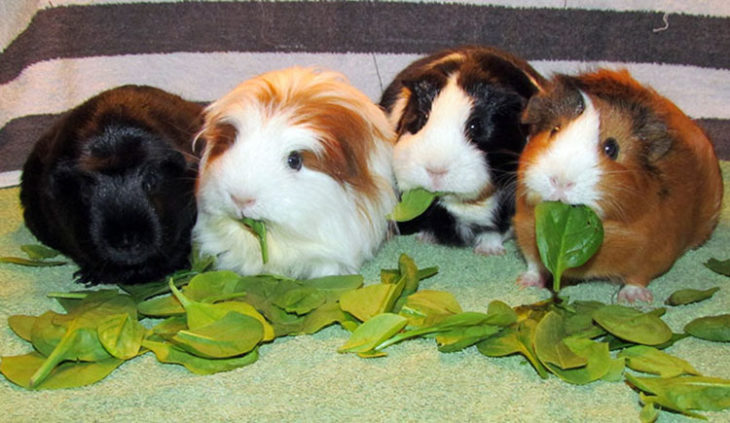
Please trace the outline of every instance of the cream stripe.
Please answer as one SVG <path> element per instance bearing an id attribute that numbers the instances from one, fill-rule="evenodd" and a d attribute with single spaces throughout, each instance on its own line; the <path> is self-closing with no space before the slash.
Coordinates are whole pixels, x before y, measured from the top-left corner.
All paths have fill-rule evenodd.
<path id="1" fill-rule="evenodd" d="M 343 72 L 354 85 L 375 101 L 379 100 L 382 89 L 379 75 L 385 85 L 401 70 L 419 56 L 415 55 L 364 54 L 252 53 L 176 53 L 155 55 L 137 55 L 56 60 L 38 63 L 27 68 L 19 77 L 8 83 L 0 86 L 0 128 L 13 119 L 27 115 L 60 113 L 71 108 L 105 89 L 129 83 L 153 85 L 195 101 L 211 101 L 223 95 L 243 80 L 266 71 L 295 65 L 324 67 Z M 546 76 L 555 71 L 570 73 L 602 66 L 613 68 L 626 67 L 639 81 L 650 85 L 673 101 L 693 118 L 707 118 L 730 119 L 730 71 L 689 66 L 635 63 L 558 61 L 534 61 L 532 65 Z"/>
<path id="2" fill-rule="evenodd" d="M 20 184 L 21 170 L 15 170 L 17 171 L 0 172 L 0 188 L 12 187 Z"/>

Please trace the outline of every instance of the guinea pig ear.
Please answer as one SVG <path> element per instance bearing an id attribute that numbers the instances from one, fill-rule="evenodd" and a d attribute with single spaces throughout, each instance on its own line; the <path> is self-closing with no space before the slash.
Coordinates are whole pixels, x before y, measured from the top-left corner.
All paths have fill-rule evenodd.
<path id="1" fill-rule="evenodd" d="M 548 107 L 549 99 L 542 96 L 538 95 L 532 97 L 528 102 L 526 107 L 525 107 L 521 117 L 521 123 L 530 127 L 530 134 L 535 133 L 541 122 L 545 120 L 545 113 Z"/>
<path id="2" fill-rule="evenodd" d="M 672 147 L 674 140 L 665 123 L 660 119 L 652 117 L 641 127 L 638 134 L 640 139 L 645 147 L 646 154 L 649 161 L 653 162 L 662 158 Z"/>
<path id="3" fill-rule="evenodd" d="M 415 79 L 408 79 L 403 81 L 403 85 L 409 89 L 419 99 L 427 99 L 432 100 L 439 87 L 439 76 L 427 73 Z"/>

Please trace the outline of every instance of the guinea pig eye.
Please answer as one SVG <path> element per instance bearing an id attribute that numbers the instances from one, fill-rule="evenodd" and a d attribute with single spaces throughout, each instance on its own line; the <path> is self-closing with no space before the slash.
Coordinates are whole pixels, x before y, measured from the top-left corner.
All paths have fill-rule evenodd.
<path id="1" fill-rule="evenodd" d="M 148 192 L 156 189 L 159 184 L 160 180 L 160 176 L 153 172 L 145 174 L 142 181 L 142 188 Z"/>
<path id="2" fill-rule="evenodd" d="M 614 138 L 610 137 L 604 141 L 603 146 L 603 152 L 608 158 L 612 160 L 616 160 L 619 152 L 619 146 L 617 142 Z"/>
<path id="3" fill-rule="evenodd" d="M 292 151 L 289 155 L 287 161 L 288 166 L 292 169 L 298 171 L 301 169 L 302 165 L 302 159 L 301 154 L 297 151 Z"/>
<path id="4" fill-rule="evenodd" d="M 553 136 L 559 132 L 561 128 L 560 125 L 555 125 L 550 131 L 550 136 Z"/>
<path id="5" fill-rule="evenodd" d="M 472 138 L 476 137 L 482 132 L 482 128 L 481 121 L 477 118 L 475 118 L 470 120 L 467 124 L 467 134 Z"/>

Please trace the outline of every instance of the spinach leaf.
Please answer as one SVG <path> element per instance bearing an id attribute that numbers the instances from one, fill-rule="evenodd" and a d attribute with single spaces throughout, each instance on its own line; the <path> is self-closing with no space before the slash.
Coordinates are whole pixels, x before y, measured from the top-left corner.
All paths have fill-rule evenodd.
<path id="1" fill-rule="evenodd" d="M 643 313 L 633 308 L 627 307 L 620 305 L 607 305 L 594 311 L 592 315 L 593 319 L 603 328 L 610 333 L 619 338 L 639 344 L 648 345 L 656 345 L 664 343 L 668 341 L 672 338 L 672 333 L 669 327 L 653 312 Z"/>
<path id="2" fill-rule="evenodd" d="M 690 410 L 717 411 L 730 408 L 730 380 L 700 376 L 686 376 L 667 378 L 659 378 L 637 377 L 626 373 L 626 379 L 634 386 L 642 391 L 652 394 L 652 396 L 643 396 L 642 399 L 645 403 L 652 402 L 664 408 L 676 411 L 692 417 L 705 418 Z"/>
<path id="3" fill-rule="evenodd" d="M 724 315 L 702 317 L 694 320 L 686 325 L 684 329 L 686 333 L 697 338 L 719 342 L 730 342 L 730 314 L 722 314 Z"/>
<path id="4" fill-rule="evenodd" d="M 673 377 L 685 374 L 696 375 L 700 374 L 687 361 L 671 355 L 653 347 L 641 345 L 637 345 L 623 350 L 617 356 L 625 359 L 628 367 L 634 370 L 649 373 L 656 374 L 662 377 Z"/>
<path id="5" fill-rule="evenodd" d="M 578 267 L 586 263 L 599 249 L 603 239 L 603 228 L 599 218 L 588 206 L 575 206 L 557 202 L 541 202 L 535 209 L 535 219 L 536 241 L 542 262 L 553 275 L 555 293 L 559 292 L 563 273 L 566 269 Z"/>
<path id="6" fill-rule="evenodd" d="M 403 193 L 400 201 L 388 217 L 391 220 L 398 222 L 403 222 L 412 220 L 424 213 L 435 199 L 437 195 L 422 188 L 417 188 Z"/>
<path id="7" fill-rule="evenodd" d="M 242 224 L 249 228 L 252 233 L 258 238 L 260 244 L 262 260 L 265 265 L 268 261 L 268 250 L 266 234 L 266 225 L 261 221 L 245 217 L 239 220 Z"/>
<path id="8" fill-rule="evenodd" d="M 679 290 L 671 294 L 671 295 L 665 302 L 665 304 L 673 306 L 684 305 L 702 301 L 712 297 L 721 288 L 717 287 L 715 287 L 705 290 L 687 289 Z"/>
<path id="9" fill-rule="evenodd" d="M 719 260 L 714 258 L 710 258 L 705 264 L 706 267 L 715 272 L 726 276 L 730 276 L 730 259 L 723 260 Z"/>
<path id="10" fill-rule="evenodd" d="M 0 257 L 0 263 L 6 263 L 32 267 L 49 267 L 60 266 L 68 263 L 65 261 L 54 261 L 49 259 L 57 257 L 61 253 L 55 250 L 40 244 L 25 244 L 20 247 L 23 252 L 28 256 L 28 258 L 16 257 Z"/>

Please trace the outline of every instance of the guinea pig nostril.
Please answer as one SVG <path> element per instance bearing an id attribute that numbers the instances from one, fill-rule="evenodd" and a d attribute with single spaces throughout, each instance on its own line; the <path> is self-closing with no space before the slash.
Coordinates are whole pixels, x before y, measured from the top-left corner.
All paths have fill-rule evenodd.
<path id="1" fill-rule="evenodd" d="M 244 209 L 252 207 L 256 202 L 257 201 L 253 198 L 249 197 L 242 197 L 231 194 L 231 198 L 234 204 L 240 209 Z"/>
<path id="2" fill-rule="evenodd" d="M 567 178 L 552 176 L 549 179 L 552 186 L 557 189 L 562 190 L 569 190 L 575 186 L 575 182 L 565 179 Z"/>

